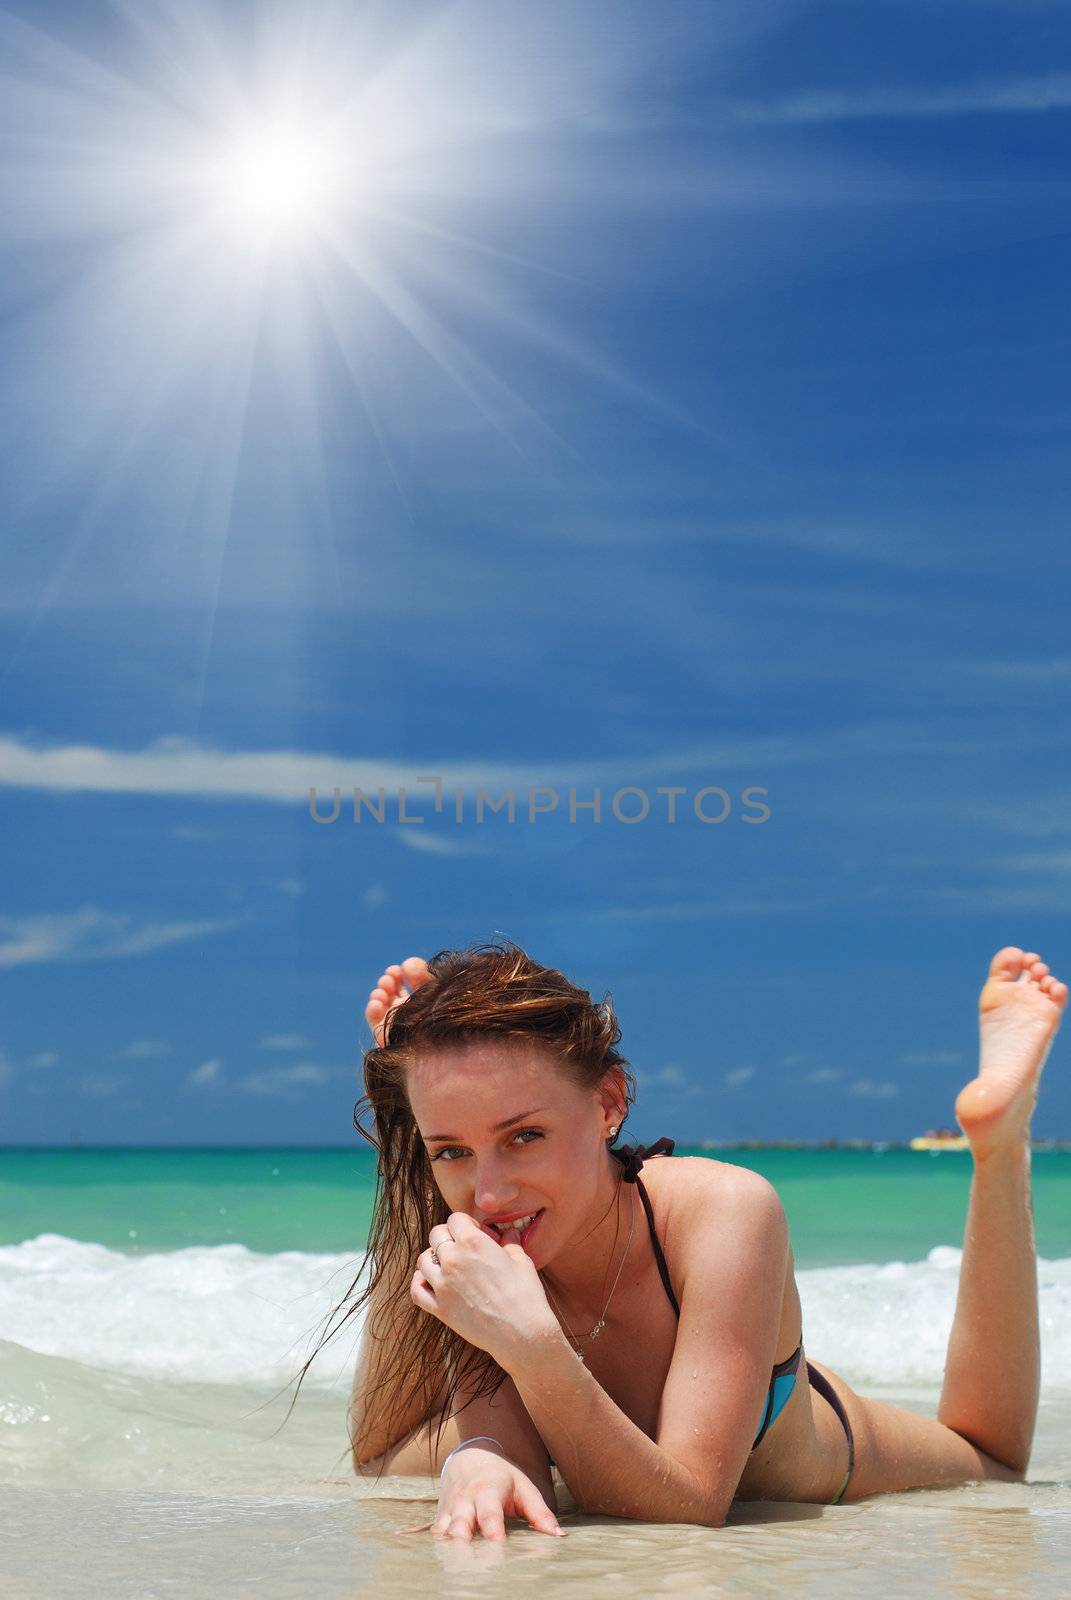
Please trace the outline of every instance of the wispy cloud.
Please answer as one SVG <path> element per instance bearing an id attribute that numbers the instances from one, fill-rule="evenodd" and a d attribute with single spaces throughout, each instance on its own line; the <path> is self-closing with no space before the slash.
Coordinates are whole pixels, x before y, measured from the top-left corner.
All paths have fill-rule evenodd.
<path id="1" fill-rule="evenodd" d="M 454 761 L 427 756 L 412 766 L 387 758 L 361 758 L 302 751 L 232 751 L 213 749 L 186 738 L 167 736 L 136 752 L 85 745 L 35 746 L 15 738 L 0 737 L 0 787 L 59 792 L 197 796 L 204 799 L 245 799 L 307 807 L 314 789 L 319 826 L 330 826 L 336 788 L 339 792 L 339 822 L 372 829 L 397 821 L 399 790 L 406 789 L 406 813 L 425 817 L 425 823 L 398 824 L 398 834 L 406 841 L 442 836 L 428 826 L 435 822 L 433 773 L 443 784 L 443 817 L 454 827 L 454 788 L 468 799 L 465 816 L 474 816 L 474 797 L 481 786 L 496 801 L 508 787 L 516 790 L 516 819 L 527 819 L 528 788 L 557 789 L 559 814 L 568 817 L 570 787 L 575 788 L 577 804 L 591 800 L 594 787 L 601 787 L 604 812 L 609 812 L 613 795 L 621 785 L 647 785 L 653 818 L 667 815 L 668 800 L 656 794 L 657 787 L 678 784 L 688 774 L 702 774 L 702 786 L 735 774 L 751 785 L 764 787 L 766 771 L 873 753 L 874 721 L 861 719 L 856 723 L 810 733 L 760 734 L 655 748 L 642 757 L 632 753 L 575 763 L 540 758 L 513 763 L 496 758 Z M 1012 726 L 984 732 L 947 730 L 940 735 L 945 754 L 1020 753 L 1029 746 L 1053 743 L 1052 730 L 1032 734 Z M 884 753 L 931 757 L 935 735 L 932 721 L 888 718 L 880 727 Z M 361 823 L 353 823 L 355 788 L 378 806 L 382 788 L 385 824 L 361 806 Z M 692 792 L 676 800 L 681 811 L 692 803 Z"/>
<path id="2" fill-rule="evenodd" d="M 127 1081 L 118 1075 L 103 1073 L 90 1073 L 82 1075 L 78 1085 L 83 1093 L 94 1098 L 112 1098 L 128 1086 Z"/>
<path id="3" fill-rule="evenodd" d="M 957 1051 L 932 1051 L 928 1052 L 913 1052 L 902 1055 L 900 1059 L 903 1064 L 910 1065 L 933 1065 L 937 1066 L 958 1064 L 964 1060 L 964 1053 Z"/>
<path id="4" fill-rule="evenodd" d="M 486 845 L 463 837 L 454 837 L 435 832 L 425 832 L 422 827 L 401 826 L 395 836 L 405 846 L 420 853 L 449 857 L 482 854 L 486 853 Z"/>
<path id="5" fill-rule="evenodd" d="M 832 1083 L 843 1077 L 843 1073 L 841 1069 L 830 1067 L 820 1067 L 806 1074 L 803 1079 L 804 1082 L 818 1086 Z"/>
<path id="6" fill-rule="evenodd" d="M 664 1065 L 651 1073 L 645 1075 L 645 1081 L 653 1085 L 672 1086 L 679 1086 L 688 1081 L 688 1076 L 680 1066 L 674 1063 Z"/>
<path id="7" fill-rule="evenodd" d="M 905 119 L 1003 113 L 1033 114 L 1071 107 L 1071 73 L 1054 72 L 1042 74 L 925 88 L 917 86 L 853 88 L 846 90 L 820 89 L 791 94 L 773 100 L 736 102 L 728 109 L 732 120 L 753 125 L 814 123 L 875 118 Z"/>
<path id="8" fill-rule="evenodd" d="M 310 1048 L 310 1042 L 303 1035 L 296 1034 L 274 1034 L 267 1036 L 260 1041 L 262 1048 L 275 1051 L 306 1050 Z"/>
<path id="9" fill-rule="evenodd" d="M 46 1051 L 35 1054 L 27 1059 L 26 1065 L 35 1070 L 47 1069 L 57 1064 L 60 1059 L 59 1053 L 52 1051 Z"/>
<path id="10" fill-rule="evenodd" d="M 336 1075 L 327 1069 L 309 1062 L 303 1062 L 292 1066 L 273 1068 L 246 1074 L 239 1082 L 239 1088 L 250 1093 L 265 1096 L 290 1096 L 307 1088 L 320 1087 L 332 1081 Z"/>
<path id="11" fill-rule="evenodd" d="M 172 1053 L 173 1046 L 165 1041 L 154 1039 L 135 1039 L 117 1054 L 123 1059 L 132 1060 L 149 1060 L 165 1058 Z"/>
<path id="12" fill-rule="evenodd" d="M 361 893 L 360 902 L 363 909 L 371 911 L 380 909 L 388 903 L 389 896 L 384 884 L 374 883 L 367 886 Z"/>
<path id="13" fill-rule="evenodd" d="M 876 1081 L 870 1078 L 865 1077 L 854 1081 L 848 1086 L 848 1092 L 855 1097 L 875 1099 L 888 1099 L 898 1096 L 900 1092 L 900 1084 L 890 1081 Z"/>
<path id="14" fill-rule="evenodd" d="M 193 921 L 139 921 L 131 914 L 106 912 L 90 905 L 69 913 L 55 913 L 18 917 L 0 917 L 0 968 L 63 961 L 89 961 L 146 955 L 169 945 L 223 933 L 240 925 L 246 918 Z"/>
<path id="15" fill-rule="evenodd" d="M 755 1068 L 750 1066 L 734 1069 L 724 1074 L 722 1081 L 725 1086 L 732 1088 L 741 1086 L 751 1080 L 755 1074 Z"/>
<path id="16" fill-rule="evenodd" d="M 221 1082 L 223 1062 L 221 1058 L 209 1058 L 188 1074 L 185 1081 L 187 1087 L 198 1088 L 216 1086 Z"/>

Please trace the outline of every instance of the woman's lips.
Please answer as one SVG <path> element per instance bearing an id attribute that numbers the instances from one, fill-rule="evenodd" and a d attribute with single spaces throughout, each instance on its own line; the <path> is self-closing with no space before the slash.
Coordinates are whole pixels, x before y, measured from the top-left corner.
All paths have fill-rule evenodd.
<path id="1" fill-rule="evenodd" d="M 538 1226 L 544 1213 L 544 1208 L 541 1208 L 536 1214 L 532 1221 L 520 1236 L 520 1243 L 523 1248 L 526 1248 L 535 1230 Z"/>
<path id="2" fill-rule="evenodd" d="M 519 1241 L 523 1247 L 536 1229 L 546 1208 L 540 1208 L 520 1236 Z M 483 1230 L 500 1243 L 505 1242 L 506 1234 L 499 1233 L 490 1223 L 482 1224 Z"/>

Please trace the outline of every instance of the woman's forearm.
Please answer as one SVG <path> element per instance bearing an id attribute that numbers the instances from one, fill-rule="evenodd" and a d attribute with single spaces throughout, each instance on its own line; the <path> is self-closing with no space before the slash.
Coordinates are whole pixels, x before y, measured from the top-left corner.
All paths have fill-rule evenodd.
<path id="1" fill-rule="evenodd" d="M 520 1352 L 507 1369 L 526 1408 L 578 1506 L 585 1512 L 659 1522 L 682 1522 L 721 1527 L 732 1498 L 734 1484 L 707 1494 L 689 1470 L 659 1447 L 621 1411 L 568 1344 L 560 1328 Z"/>

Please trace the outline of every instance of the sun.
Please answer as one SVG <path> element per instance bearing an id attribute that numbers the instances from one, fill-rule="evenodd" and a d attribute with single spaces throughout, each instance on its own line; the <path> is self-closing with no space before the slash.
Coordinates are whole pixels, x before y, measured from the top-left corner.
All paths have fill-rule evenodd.
<path id="1" fill-rule="evenodd" d="M 215 209 L 233 225 L 266 238 L 316 230 L 340 195 L 339 154 L 317 130 L 292 121 L 266 120 L 221 139 L 218 150 L 206 160 L 205 174 Z"/>

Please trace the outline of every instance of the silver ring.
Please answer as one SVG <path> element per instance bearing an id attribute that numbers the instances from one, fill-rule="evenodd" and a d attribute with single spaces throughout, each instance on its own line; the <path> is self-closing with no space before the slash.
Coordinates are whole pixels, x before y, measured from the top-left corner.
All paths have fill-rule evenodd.
<path id="1" fill-rule="evenodd" d="M 436 1266 L 441 1266 L 435 1247 L 429 1247 L 431 1257 Z"/>

